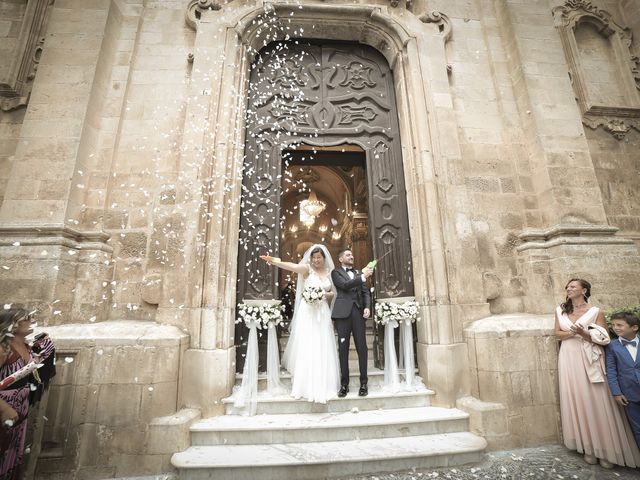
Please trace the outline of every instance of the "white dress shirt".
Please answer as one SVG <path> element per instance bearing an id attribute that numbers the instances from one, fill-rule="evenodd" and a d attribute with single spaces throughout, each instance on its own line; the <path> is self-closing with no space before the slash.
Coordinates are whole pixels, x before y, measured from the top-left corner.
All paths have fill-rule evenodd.
<path id="1" fill-rule="evenodd" d="M 629 343 L 623 344 L 623 345 L 629 352 L 634 362 L 636 361 L 638 346 L 639 338 L 637 335 L 634 340 L 636 341 L 635 345 Z M 622 337 L 620 337 L 619 340 L 622 344 Z"/>
<path id="2" fill-rule="evenodd" d="M 343 267 L 345 266 L 341 267 L 344 269 L 350 278 L 350 279 L 354 279 L 355 278 L 354 269 L 351 267 Z M 361 279 L 363 283 L 366 283 L 366 279 L 364 275 L 365 274 L 361 274 Z M 348 269 L 351 268 L 350 270 Z"/>

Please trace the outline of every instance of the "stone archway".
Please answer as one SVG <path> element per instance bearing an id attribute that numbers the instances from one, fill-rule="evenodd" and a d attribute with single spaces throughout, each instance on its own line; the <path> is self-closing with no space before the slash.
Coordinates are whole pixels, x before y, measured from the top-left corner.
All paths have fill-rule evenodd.
<path id="1" fill-rule="evenodd" d="M 305 3 L 303 9 L 286 2 L 257 3 L 229 12 L 202 9 L 193 21 L 197 29 L 193 68 L 200 73 L 192 82 L 193 92 L 210 92 L 208 120 L 214 127 L 210 136 L 194 135 L 194 143 L 201 143 L 200 151 L 212 152 L 210 170 L 201 174 L 215 179 L 209 190 L 219 193 L 208 198 L 210 206 L 233 205 L 220 220 L 207 225 L 202 295 L 197 343 L 185 357 L 185 369 L 210 370 L 212 360 L 222 370 L 234 372 L 234 320 L 237 266 L 241 186 L 239 175 L 231 186 L 213 172 L 242 172 L 246 98 L 251 61 L 261 48 L 272 41 L 282 40 L 295 31 L 309 38 L 355 42 L 371 46 L 385 57 L 393 73 L 393 88 L 397 99 L 402 151 L 402 164 L 406 185 L 415 291 L 423 319 L 418 328 L 418 363 L 421 374 L 430 384 L 440 385 L 434 403 L 453 406 L 456 396 L 466 388 L 466 344 L 462 343 L 462 329 L 454 320 L 450 288 L 444 221 L 443 184 L 438 175 L 446 170 L 440 129 L 431 112 L 438 111 L 433 99 L 440 89 L 449 99 L 444 42 L 450 30 L 444 16 L 433 14 L 420 19 L 404 10 L 378 6 Z M 204 394 L 194 390 L 185 395 L 185 403 L 202 406 L 206 412 L 211 390 Z M 225 387 L 220 391 L 220 382 L 209 382 L 217 397 L 225 396 L 234 381 L 230 373 L 224 381 Z M 192 110 L 195 120 L 201 119 L 203 101 L 195 101 Z M 431 31 L 431 35 L 413 35 L 418 29 Z M 197 2 L 193 2 L 191 12 L 197 9 Z M 201 131 L 201 127 L 194 124 L 194 130 Z"/>

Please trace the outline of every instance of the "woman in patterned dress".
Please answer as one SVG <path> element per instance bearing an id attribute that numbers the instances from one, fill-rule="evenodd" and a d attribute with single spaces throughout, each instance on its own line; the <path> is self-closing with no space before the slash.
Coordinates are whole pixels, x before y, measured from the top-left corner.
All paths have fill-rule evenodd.
<path id="1" fill-rule="evenodd" d="M 24 381 L 18 381 L 5 390 L 0 390 L 0 400 L 11 406 L 16 413 L 18 418 L 14 425 L 8 428 L 3 425 L 3 449 L 0 465 L 0 480 L 16 480 L 20 478 L 21 468 L 23 462 L 29 405 L 30 386 L 32 382 L 41 383 L 37 370 Z M 33 332 L 32 323 L 32 316 L 27 310 L 14 308 L 0 311 L 0 329 L 4 328 L 13 336 L 10 341 L 10 350 L 4 362 L 0 367 L 0 380 L 18 371 L 32 361 L 42 362 L 54 352 L 54 346 L 48 336 L 42 335 L 30 346 L 25 337 Z"/>

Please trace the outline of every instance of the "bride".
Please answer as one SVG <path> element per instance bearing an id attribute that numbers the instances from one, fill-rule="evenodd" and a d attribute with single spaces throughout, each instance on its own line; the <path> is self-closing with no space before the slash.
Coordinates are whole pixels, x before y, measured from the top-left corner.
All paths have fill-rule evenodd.
<path id="1" fill-rule="evenodd" d="M 340 385 L 339 362 L 329 302 L 335 299 L 336 290 L 331 280 L 331 271 L 335 268 L 330 254 L 325 246 L 316 244 L 310 247 L 305 253 L 300 263 L 283 262 L 274 257 L 268 256 L 259 257 L 272 265 L 298 274 L 294 312 L 290 327 L 290 337 L 283 356 L 283 365 L 292 375 L 292 396 L 296 398 L 305 398 L 311 402 L 324 403 L 335 395 Z M 302 297 L 307 287 L 320 287 L 324 297 L 319 301 L 310 303 Z"/>

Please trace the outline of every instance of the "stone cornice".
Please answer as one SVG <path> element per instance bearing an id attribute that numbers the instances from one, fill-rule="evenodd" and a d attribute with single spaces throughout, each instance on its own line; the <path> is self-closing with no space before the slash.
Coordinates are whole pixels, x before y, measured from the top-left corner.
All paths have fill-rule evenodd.
<path id="1" fill-rule="evenodd" d="M 35 225 L 23 224 L 0 224 L 0 246 L 12 246 L 19 242 L 19 245 L 59 245 L 77 249 L 90 250 L 99 250 L 107 252 L 112 252 L 112 247 L 106 243 L 111 236 L 103 231 L 85 231 L 77 230 L 65 225 L 53 224 L 39 224 Z"/>
<path id="2" fill-rule="evenodd" d="M 565 245 L 570 244 L 574 245 L 607 244 L 634 244 L 633 240 L 621 237 L 615 236 L 618 228 L 605 225 L 566 224 L 564 225 L 558 225 L 545 230 L 527 230 L 517 236 L 523 243 L 516 247 L 517 252 L 532 249 L 545 249 L 560 245 Z"/>

